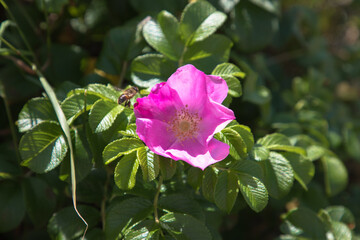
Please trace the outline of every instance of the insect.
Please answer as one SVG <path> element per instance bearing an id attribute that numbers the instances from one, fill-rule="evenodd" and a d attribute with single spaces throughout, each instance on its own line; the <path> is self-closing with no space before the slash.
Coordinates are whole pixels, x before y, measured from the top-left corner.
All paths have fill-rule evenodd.
<path id="1" fill-rule="evenodd" d="M 135 96 L 139 91 L 139 89 L 137 87 L 133 86 L 125 90 L 124 91 L 120 97 L 118 99 L 118 104 L 121 104 L 125 102 L 125 107 L 130 107 L 130 102 L 131 98 Z"/>

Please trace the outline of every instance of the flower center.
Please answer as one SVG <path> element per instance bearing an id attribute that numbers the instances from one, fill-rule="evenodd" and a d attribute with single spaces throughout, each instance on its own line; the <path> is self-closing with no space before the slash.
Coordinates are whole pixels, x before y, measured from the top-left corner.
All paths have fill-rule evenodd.
<path id="1" fill-rule="evenodd" d="M 187 108 L 187 104 L 184 108 L 179 111 L 177 111 L 172 120 L 168 122 L 168 126 L 167 131 L 171 131 L 174 133 L 176 138 L 181 142 L 187 139 L 195 138 L 198 134 L 199 128 L 199 124 L 202 119 L 203 118 L 199 117 L 197 113 L 190 113 L 188 109 Z"/>

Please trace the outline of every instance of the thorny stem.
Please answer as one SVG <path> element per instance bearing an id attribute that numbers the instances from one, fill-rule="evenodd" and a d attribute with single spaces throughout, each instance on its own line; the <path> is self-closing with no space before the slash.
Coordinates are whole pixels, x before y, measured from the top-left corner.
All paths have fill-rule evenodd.
<path id="1" fill-rule="evenodd" d="M 153 202 L 154 210 L 154 215 L 155 221 L 158 225 L 159 224 L 159 220 L 157 208 L 158 208 L 158 199 L 160 194 L 161 186 L 163 182 L 163 178 L 162 175 L 160 175 L 158 185 L 157 191 L 154 198 L 154 204 Z"/>

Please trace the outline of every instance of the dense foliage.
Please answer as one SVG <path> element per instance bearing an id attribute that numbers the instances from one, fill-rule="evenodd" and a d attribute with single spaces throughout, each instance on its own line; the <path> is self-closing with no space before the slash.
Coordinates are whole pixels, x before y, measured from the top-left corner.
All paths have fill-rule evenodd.
<path id="1" fill-rule="evenodd" d="M 246 0 L 121 0 L 0 0 L 4 17 L 0 29 L 0 94 L 1 98 L 0 163 L 0 239 L 81 239 L 85 233 L 85 239 L 360 239 L 356 225 L 360 223 L 360 86 L 359 82 L 360 66 L 360 5 L 359 1 L 333 0 L 306 1 Z M 118 99 L 130 85 L 141 89 L 131 100 L 133 106 L 137 98 L 148 95 L 152 86 L 167 80 L 176 69 L 190 63 L 205 73 L 223 77 L 230 89 L 223 104 L 234 111 L 236 119 L 214 137 L 230 146 L 230 154 L 226 159 L 201 170 L 181 161 L 176 161 L 154 154 L 137 135 L 133 108 L 118 104 Z M 88 223 L 88 231 L 85 225 L 80 216 Z"/>

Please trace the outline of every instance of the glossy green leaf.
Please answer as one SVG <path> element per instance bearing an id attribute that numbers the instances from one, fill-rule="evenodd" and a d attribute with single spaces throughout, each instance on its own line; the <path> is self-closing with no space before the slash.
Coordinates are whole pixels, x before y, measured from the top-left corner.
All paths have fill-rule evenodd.
<path id="1" fill-rule="evenodd" d="M 48 184 L 44 181 L 38 178 L 32 177 L 24 180 L 22 186 L 23 186 L 24 196 L 26 207 L 27 214 L 29 215 L 31 220 L 35 226 L 41 226 L 46 224 L 52 215 L 56 205 L 56 197 L 54 193 Z"/>
<path id="2" fill-rule="evenodd" d="M 208 229 L 206 228 L 205 224 L 193 217 L 189 215 L 176 213 L 167 213 L 160 218 L 160 223 L 161 227 L 168 231 L 175 239 L 193 239 L 202 240 L 202 239 L 206 240 L 211 239 L 211 236 Z"/>
<path id="3" fill-rule="evenodd" d="M 24 132 L 29 130 L 36 126 L 38 124 L 44 121 L 57 121 L 57 118 L 52 106 L 50 102 L 47 98 L 33 98 L 25 104 L 19 114 L 19 118 L 17 124 L 20 132 Z"/>
<path id="4" fill-rule="evenodd" d="M 219 140 L 229 145 L 230 147 L 230 154 L 234 159 L 238 160 L 241 158 L 245 158 L 247 155 L 248 150 L 248 146 L 251 146 L 251 141 L 247 141 L 250 139 L 248 138 L 244 139 L 237 130 L 240 128 L 238 126 L 237 129 L 236 129 L 229 127 L 222 130 L 222 131 L 217 134 Z M 248 135 L 245 135 L 246 138 Z"/>
<path id="5" fill-rule="evenodd" d="M 324 177 L 326 193 L 330 196 L 333 196 L 344 190 L 347 185 L 348 181 L 348 173 L 346 168 L 341 160 L 336 157 L 330 156 L 325 156 L 321 158 L 321 162 L 323 166 L 324 172 Z"/>
<path id="6" fill-rule="evenodd" d="M 117 238 L 124 231 L 126 227 L 131 225 L 145 218 L 151 211 L 153 207 L 152 203 L 148 200 L 140 197 L 136 197 L 134 198 L 130 198 L 123 201 L 117 201 L 113 203 L 108 207 L 105 220 L 106 222 L 105 229 L 106 239 L 112 240 Z"/>
<path id="7" fill-rule="evenodd" d="M 138 135 L 136 133 L 136 124 L 134 123 L 127 125 L 126 130 L 123 130 L 119 131 L 123 136 L 132 137 L 138 138 Z"/>
<path id="8" fill-rule="evenodd" d="M 103 152 L 103 159 L 105 164 L 108 164 L 120 157 L 120 156 L 129 154 L 133 152 L 138 150 L 140 148 L 144 147 L 144 146 L 143 142 L 139 139 L 133 138 L 123 138 L 114 141 L 108 144 L 105 148 Z"/>
<path id="9" fill-rule="evenodd" d="M 108 130 L 114 123 L 117 117 L 123 112 L 124 108 L 125 107 L 117 104 L 118 103 L 101 100 L 98 100 L 93 106 L 89 114 L 89 122 L 90 126 L 94 133 L 99 133 Z"/>
<path id="10" fill-rule="evenodd" d="M 202 183 L 203 175 L 204 172 L 200 169 L 195 167 L 191 167 L 188 172 L 187 175 L 187 182 L 196 190 L 198 190 L 200 187 Z"/>
<path id="11" fill-rule="evenodd" d="M 136 180 L 136 175 L 139 165 L 139 160 L 137 159 L 136 152 L 131 152 L 131 153 L 124 156 L 118 163 L 115 169 L 114 174 L 114 179 L 117 186 L 121 189 L 131 189 L 135 186 Z"/>
<path id="12" fill-rule="evenodd" d="M 292 146 L 289 140 L 285 135 L 277 133 L 273 133 L 273 134 L 266 135 L 266 136 L 258 140 L 257 143 L 262 145 L 268 149 L 271 150 L 280 151 L 291 152 L 301 154 L 305 156 L 306 154 L 306 150 L 300 147 Z"/>
<path id="13" fill-rule="evenodd" d="M 350 226 L 355 226 L 355 218 L 352 212 L 347 208 L 343 206 L 330 206 L 325 209 L 331 218 L 332 221 L 335 221 L 342 222 Z"/>
<path id="14" fill-rule="evenodd" d="M 250 153 L 254 160 L 259 161 L 263 161 L 267 159 L 268 159 L 270 151 L 265 147 L 264 147 L 259 144 L 255 144 Z"/>
<path id="15" fill-rule="evenodd" d="M 100 98 L 97 94 L 93 94 L 84 90 L 82 92 L 74 94 L 72 94 L 68 97 L 61 103 L 61 107 L 63 110 L 69 124 L 70 124 L 79 116 L 86 111 L 90 109 L 95 102 Z"/>
<path id="16" fill-rule="evenodd" d="M 169 60 L 163 56 L 159 54 L 147 54 L 140 56 L 136 57 L 132 62 L 131 67 L 131 77 L 133 82 L 137 85 L 144 88 L 149 88 L 162 81 L 166 81 L 170 76 L 177 68 L 177 64 Z"/>
<path id="17" fill-rule="evenodd" d="M 215 191 L 215 187 L 217 180 L 218 177 L 217 174 L 213 168 L 209 167 L 205 169 L 202 182 L 202 194 L 205 198 L 206 199 L 211 202 L 215 202 L 214 195 Z"/>
<path id="18" fill-rule="evenodd" d="M 179 28 L 179 24 L 176 18 L 170 13 L 166 11 L 163 11 L 158 14 L 157 21 L 156 23 L 154 20 L 150 20 L 144 25 L 143 31 L 144 37 L 149 44 L 155 49 L 159 52 L 163 54 L 170 59 L 177 62 L 180 58 L 184 47 L 180 39 Z"/>
<path id="19" fill-rule="evenodd" d="M 177 166 L 176 161 L 172 160 L 173 159 L 166 158 L 162 156 L 157 156 L 159 157 L 159 161 L 161 174 L 163 176 L 164 180 L 167 180 L 172 178 L 176 172 Z"/>
<path id="20" fill-rule="evenodd" d="M 318 159 L 322 157 L 326 154 L 326 148 L 322 147 L 323 146 L 312 145 L 306 148 L 307 156 L 309 159 L 313 161 Z"/>
<path id="21" fill-rule="evenodd" d="M 137 150 L 137 159 L 139 160 L 140 168 L 141 166 L 144 181 L 152 181 L 158 176 L 159 172 L 159 159 L 158 155 L 155 154 L 146 147 L 143 147 Z"/>
<path id="22" fill-rule="evenodd" d="M 53 215 L 48 224 L 48 232 L 50 236 L 54 239 L 73 239 L 81 236 L 85 230 L 85 226 L 81 219 L 79 219 L 74 210 L 73 207 L 67 207 L 62 209 L 58 212 Z M 84 205 L 79 205 L 78 210 L 86 220 L 88 223 L 90 228 L 94 227 L 100 220 L 100 212 L 93 207 L 88 206 Z"/>
<path id="23" fill-rule="evenodd" d="M 187 46 L 191 45 L 195 42 L 204 40 L 212 34 L 223 24 L 226 19 L 226 15 L 224 13 L 217 11 L 211 4 L 206 1 L 195 1 L 195 2 L 188 4 L 184 10 L 181 18 L 180 27 L 182 35 L 186 42 Z"/>
<path id="24" fill-rule="evenodd" d="M 242 87 L 239 80 L 235 77 L 245 78 L 245 73 L 241 71 L 238 67 L 233 64 L 229 63 L 223 63 L 218 65 L 217 65 L 215 69 L 213 70 L 211 74 L 216 75 L 221 77 L 226 81 L 229 88 L 229 95 L 233 97 L 240 97 L 242 94 Z"/>
<path id="25" fill-rule="evenodd" d="M 6 232 L 14 229 L 20 224 L 23 219 L 25 215 L 25 206 L 23 198 L 23 193 L 21 188 L 18 183 L 13 181 L 6 180 L 0 182 L 0 203 L 2 207 L 0 209 L 0 232 Z"/>
<path id="26" fill-rule="evenodd" d="M 314 176 L 315 172 L 315 167 L 313 163 L 313 162 L 299 154 L 292 153 L 286 152 L 288 153 L 282 153 L 283 156 L 289 161 L 294 172 L 294 176 L 297 181 L 298 181 L 305 190 L 307 190 L 307 186 L 306 186 L 311 180 Z"/>
<path id="27" fill-rule="evenodd" d="M 86 88 L 86 93 L 95 94 L 101 97 L 102 99 L 112 101 L 117 102 L 118 98 L 121 94 L 121 90 L 120 90 L 116 88 L 112 85 L 108 84 L 106 85 L 102 84 L 98 84 L 94 83 L 96 84 L 89 84 Z"/>
<path id="28" fill-rule="evenodd" d="M 243 196 L 247 203 L 250 207 L 252 209 L 256 212 L 260 212 L 261 211 L 267 206 L 268 200 L 268 193 L 266 188 L 264 184 L 257 178 L 248 174 L 240 173 L 238 175 L 240 190 Z"/>
<path id="29" fill-rule="evenodd" d="M 311 239 L 327 239 L 326 236 L 326 232 L 325 227 L 324 225 L 316 214 L 316 213 L 306 208 L 298 208 L 288 212 L 285 218 L 287 220 L 297 228 L 301 229 L 303 231 L 302 235 Z"/>
<path id="30" fill-rule="evenodd" d="M 174 212 L 187 214 L 192 216 L 200 220 L 201 221 L 205 221 L 205 216 L 199 203 L 185 195 L 181 193 L 177 193 L 179 194 L 173 194 L 162 197 L 159 200 L 159 206 L 169 212 Z"/>
<path id="31" fill-rule="evenodd" d="M 238 161 L 230 168 L 238 177 L 239 181 L 240 190 L 243 196 L 247 203 L 254 211 L 259 212 L 265 208 L 268 202 L 268 193 L 266 188 L 261 180 L 263 177 L 263 171 L 261 167 L 257 162 L 250 160 L 244 160 Z"/>
<path id="32" fill-rule="evenodd" d="M 65 156 L 68 150 L 68 147 L 64 138 L 63 133 L 60 127 L 57 123 L 53 122 L 42 122 L 35 127 L 29 131 L 22 137 L 19 145 L 19 149 L 21 156 L 23 160 L 21 164 L 28 167 L 33 171 L 38 173 L 42 173 L 47 172 L 55 168 L 61 163 Z"/>
<path id="33" fill-rule="evenodd" d="M 216 205 L 222 210 L 227 212 L 228 213 L 230 212 L 234 205 L 239 191 L 239 181 L 236 175 L 232 172 L 222 171 L 219 175 L 215 186 L 214 197 Z"/>
<path id="34" fill-rule="evenodd" d="M 254 144 L 254 140 L 253 135 L 249 127 L 248 127 L 244 125 L 231 125 L 233 126 L 229 126 L 229 128 L 234 130 L 239 134 L 246 146 L 246 153 L 247 153 L 253 148 Z"/>
<path id="35" fill-rule="evenodd" d="M 222 35 L 214 34 L 202 41 L 196 42 L 187 48 L 184 54 L 182 61 L 182 65 L 191 64 L 198 68 L 206 73 L 210 73 L 218 64 L 228 61 L 231 47 L 233 45 L 230 39 Z"/>
<path id="36" fill-rule="evenodd" d="M 294 176 L 293 170 L 290 164 L 282 155 L 275 152 L 270 152 L 268 160 L 260 162 L 263 166 L 265 176 L 264 181 L 266 187 L 270 195 L 275 198 L 280 198 L 286 195 L 290 190 L 293 184 Z"/>
<path id="37" fill-rule="evenodd" d="M 339 222 L 333 221 L 332 223 L 331 221 L 332 232 L 334 235 L 335 239 L 347 240 L 351 240 L 353 239 L 351 230 L 349 228 L 347 225 L 341 222 Z"/>

